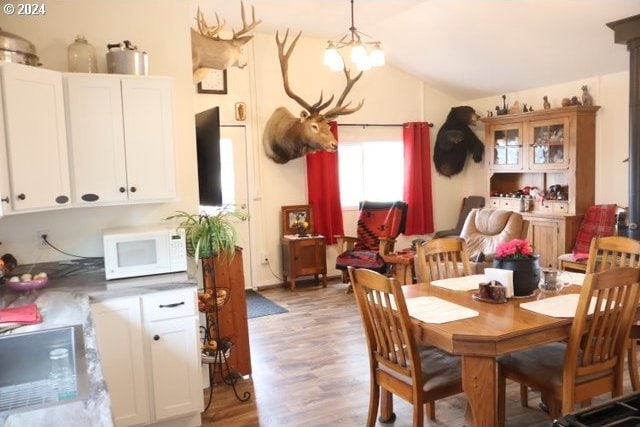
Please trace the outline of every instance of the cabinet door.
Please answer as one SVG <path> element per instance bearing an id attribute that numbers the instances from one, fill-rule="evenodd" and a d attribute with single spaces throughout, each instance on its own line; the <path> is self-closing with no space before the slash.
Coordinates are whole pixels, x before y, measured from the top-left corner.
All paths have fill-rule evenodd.
<path id="1" fill-rule="evenodd" d="M 523 133 L 521 124 L 509 124 L 507 125 L 497 125 L 491 128 L 490 139 L 493 150 L 492 157 L 489 164 L 490 169 L 497 170 L 521 170 L 523 167 L 523 148 L 522 141 Z"/>
<path id="2" fill-rule="evenodd" d="M 308 239 L 302 239 L 293 242 L 293 259 L 294 266 L 293 271 L 296 276 L 311 275 L 320 274 L 326 272 L 326 258 L 324 244 L 324 239 L 320 238 L 312 238 Z"/>
<path id="3" fill-rule="evenodd" d="M 92 316 L 96 332 L 97 343 L 103 372 L 108 388 L 114 420 L 117 427 L 136 425 L 149 422 L 149 408 L 147 388 L 146 366 L 143 353 L 143 335 L 140 302 L 138 297 L 114 299 L 92 304 Z"/>
<path id="4" fill-rule="evenodd" d="M 203 405 L 197 318 L 193 315 L 188 317 L 154 321 L 147 324 L 147 338 L 150 350 L 150 364 L 155 414 L 155 420 L 161 420 L 177 416 L 201 411 Z"/>
<path id="5" fill-rule="evenodd" d="M 66 74 L 65 79 L 66 100 L 70 150 L 72 195 L 74 203 L 83 204 L 97 204 L 127 201 L 127 181 L 124 145 L 120 76 L 76 74 Z"/>
<path id="6" fill-rule="evenodd" d="M 122 96 L 124 120 L 124 128 L 127 169 L 128 195 L 130 201 L 142 201 L 165 200 L 175 198 L 176 194 L 174 155 L 173 119 L 171 80 L 166 78 L 145 78 L 122 78 Z"/>
<path id="7" fill-rule="evenodd" d="M 13 209 L 17 211 L 37 210 L 65 206 L 70 200 L 70 190 L 62 79 L 61 73 L 36 67 L 10 63 L 4 63 L 2 67 L 2 80 L 7 149 Z"/>
<path id="8" fill-rule="evenodd" d="M 559 255 L 558 245 L 560 229 L 558 222 L 554 221 L 542 221 L 534 219 L 530 219 L 528 235 L 535 252 L 540 255 L 539 261 L 541 267 L 557 267 L 557 259 Z"/>
<path id="9" fill-rule="evenodd" d="M 529 169 L 534 170 L 567 169 L 569 166 L 569 151 L 568 146 L 570 127 L 568 118 L 560 118 L 547 120 L 531 121 L 528 125 L 528 141 L 530 142 L 529 161 Z"/>
<path id="10" fill-rule="evenodd" d="M 8 163 L 6 147 L 6 143 L 4 121 L 3 103 L 0 101 L 0 217 L 10 213 L 12 209 L 12 203 L 9 182 Z M 0 94 L 2 93 L 0 85 Z"/>

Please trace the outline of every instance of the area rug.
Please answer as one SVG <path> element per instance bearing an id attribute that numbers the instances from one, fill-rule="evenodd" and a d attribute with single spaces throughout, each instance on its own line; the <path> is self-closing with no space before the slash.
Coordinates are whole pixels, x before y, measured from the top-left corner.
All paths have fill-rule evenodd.
<path id="1" fill-rule="evenodd" d="M 246 297 L 248 319 L 289 312 L 288 310 L 253 290 L 246 290 Z"/>

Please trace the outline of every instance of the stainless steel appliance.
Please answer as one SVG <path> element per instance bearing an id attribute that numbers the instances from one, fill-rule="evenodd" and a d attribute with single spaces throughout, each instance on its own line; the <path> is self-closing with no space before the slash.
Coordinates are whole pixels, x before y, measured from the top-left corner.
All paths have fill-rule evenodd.
<path id="1" fill-rule="evenodd" d="M 145 52 L 138 51 L 136 46 L 132 45 L 130 41 L 126 40 L 121 43 L 107 44 L 108 51 L 106 55 L 108 73 L 113 74 L 123 74 L 148 75 L 148 54 Z"/>

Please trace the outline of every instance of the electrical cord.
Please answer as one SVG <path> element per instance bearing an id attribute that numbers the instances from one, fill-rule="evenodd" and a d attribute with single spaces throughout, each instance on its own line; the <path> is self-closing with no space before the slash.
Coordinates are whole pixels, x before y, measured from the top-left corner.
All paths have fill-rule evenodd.
<path id="1" fill-rule="evenodd" d="M 270 261 L 267 257 L 267 264 L 272 275 L 279 280 L 283 282 L 284 282 L 284 278 L 280 277 L 274 273 L 274 272 L 270 263 Z"/>
<path id="2" fill-rule="evenodd" d="M 44 242 L 50 247 L 59 252 L 66 255 L 78 258 L 87 259 L 98 259 L 102 257 L 91 257 L 78 255 L 69 253 L 62 250 L 53 245 L 48 239 L 46 234 L 43 234 L 41 237 Z"/>

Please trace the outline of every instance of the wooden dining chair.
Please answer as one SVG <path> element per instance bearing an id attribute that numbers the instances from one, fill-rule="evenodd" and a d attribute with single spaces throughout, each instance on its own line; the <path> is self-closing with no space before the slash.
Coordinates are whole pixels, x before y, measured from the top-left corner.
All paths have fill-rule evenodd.
<path id="1" fill-rule="evenodd" d="M 640 241 L 625 237 L 619 236 L 609 236 L 605 237 L 596 237 L 591 242 L 588 260 L 587 261 L 586 273 L 601 272 L 616 267 L 640 267 Z M 627 355 L 628 366 L 631 384 L 634 391 L 640 390 L 640 375 L 638 371 L 637 340 L 640 339 L 640 325 L 633 325 L 631 329 Z"/>
<path id="2" fill-rule="evenodd" d="M 432 347 L 418 347 L 403 293 L 399 284 L 396 280 L 371 270 L 349 267 L 348 271 L 364 326 L 368 347 L 370 371 L 370 396 L 367 426 L 372 427 L 376 424 L 379 403 L 382 402 L 381 418 L 386 418 L 384 422 L 392 420 L 395 416 L 390 413 L 385 413 L 391 406 L 392 393 L 413 404 L 413 427 L 423 427 L 425 404 L 430 419 L 435 419 L 435 400 L 462 392 L 460 358 Z"/>
<path id="3" fill-rule="evenodd" d="M 416 256 L 414 260 L 417 280 L 420 283 L 427 283 L 434 280 L 471 275 L 471 268 L 464 239 L 457 237 L 446 237 L 431 240 L 416 246 Z"/>
<path id="4" fill-rule="evenodd" d="M 621 267 L 587 275 L 580 294 L 568 341 L 548 344 L 517 352 L 498 358 L 498 425 L 505 425 L 505 387 L 507 378 L 540 391 L 542 399 L 547 404 L 551 418 L 573 411 L 576 402 L 588 401 L 594 396 L 609 392 L 614 396 L 621 396 L 623 388 L 624 357 L 630 328 L 635 316 L 640 288 L 640 268 Z M 590 304 L 593 308 L 593 315 L 588 314 Z"/>

